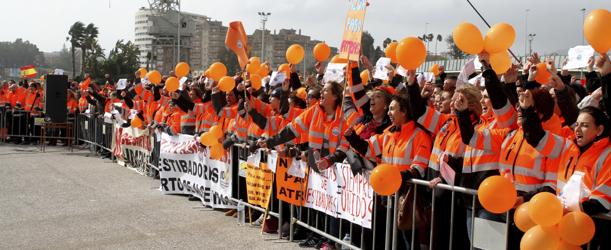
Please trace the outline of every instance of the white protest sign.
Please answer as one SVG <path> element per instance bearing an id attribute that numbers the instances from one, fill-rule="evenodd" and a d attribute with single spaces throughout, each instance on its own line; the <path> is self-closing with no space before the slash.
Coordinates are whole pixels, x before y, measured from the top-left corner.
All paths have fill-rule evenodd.
<path id="1" fill-rule="evenodd" d="M 589 58 L 593 56 L 595 51 L 591 46 L 577 46 L 569 49 L 567 58 L 568 60 L 566 65 L 562 69 L 568 70 L 573 69 L 577 69 L 587 67 Z"/>
<path id="2" fill-rule="evenodd" d="M 293 160 L 291 165 L 288 170 L 287 173 L 292 176 L 301 178 L 305 178 L 306 171 L 307 167 L 306 162 L 305 162 L 301 160 Z"/>
<path id="3" fill-rule="evenodd" d="M 284 73 L 280 72 L 274 71 L 271 76 L 269 84 L 269 86 L 273 87 L 277 85 L 281 84 L 286 80 L 286 76 Z"/>
<path id="4" fill-rule="evenodd" d="M 342 218 L 366 228 L 371 228 L 373 205 L 373 190 L 367 177 L 360 174 L 354 175 L 349 164 L 337 164 L 321 172 L 320 174 L 310 170 L 308 181 L 308 187 L 306 193 L 305 207 L 313 208 L 320 211 L 337 218 Z"/>
<path id="5" fill-rule="evenodd" d="M 127 86 L 127 79 L 125 78 L 123 78 L 118 80 L 116 89 L 118 90 L 122 90 L 126 88 Z"/>
<path id="6" fill-rule="evenodd" d="M 185 84 L 188 79 L 187 77 L 182 77 L 179 81 L 179 90 L 181 90 L 185 89 L 184 86 L 185 88 Z"/>
<path id="7" fill-rule="evenodd" d="M 347 66 L 347 64 L 339 63 L 329 63 L 326 69 L 326 71 L 324 75 L 323 80 L 324 83 L 331 82 L 336 82 L 340 83 L 344 81 L 345 69 Z"/>
<path id="8" fill-rule="evenodd" d="M 457 80 L 456 87 L 460 87 L 465 85 L 469 83 L 469 76 L 474 73 L 475 73 L 475 58 L 474 60 L 473 58 L 468 60 L 459 74 L 457 78 Z"/>
<path id="9" fill-rule="evenodd" d="M 373 78 L 383 80 L 389 80 L 388 74 L 389 72 L 388 68 L 385 67 L 391 64 L 391 59 L 386 57 L 382 57 L 377 60 L 375 68 Z"/>
<path id="10" fill-rule="evenodd" d="M 231 162 L 210 159 L 210 151 L 200 146 L 191 136 L 184 135 L 172 136 L 164 133 L 161 140 L 159 168 L 160 180 L 160 191 L 164 194 L 185 194 L 192 195 L 200 199 L 204 205 L 210 206 L 214 208 L 235 208 L 230 203 L 230 199 L 232 192 L 232 175 Z"/>

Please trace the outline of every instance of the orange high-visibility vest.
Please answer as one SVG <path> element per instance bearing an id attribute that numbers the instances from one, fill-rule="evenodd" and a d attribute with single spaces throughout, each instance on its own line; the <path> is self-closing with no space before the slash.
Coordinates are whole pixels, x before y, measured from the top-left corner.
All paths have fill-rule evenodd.
<path id="1" fill-rule="evenodd" d="M 9 92 L 8 88 L 4 87 L 5 88 L 0 89 L 0 106 L 3 107 L 8 103 L 10 103 L 9 96 Z"/>
<path id="2" fill-rule="evenodd" d="M 177 134 L 181 133 L 182 129 L 182 126 L 183 116 L 187 114 L 179 108 L 176 107 L 172 113 L 168 116 L 165 123 L 170 127 L 173 134 Z"/>
<path id="3" fill-rule="evenodd" d="M 371 159 L 381 157 L 381 163 L 390 164 L 398 167 L 401 171 L 412 170 L 416 170 L 423 176 L 428 165 L 431 152 L 432 143 L 431 138 L 426 132 L 416 126 L 415 122 L 411 121 L 401 126 L 400 131 L 396 131 L 393 129 L 386 130 L 384 134 L 376 134 L 369 139 L 369 147 L 366 155 Z"/>
<path id="4" fill-rule="evenodd" d="M 556 158 L 560 159 L 557 175 L 557 194 L 561 191 L 576 170 L 584 173 L 583 182 L 587 188 L 591 190 L 590 199 L 594 199 L 598 201 L 607 209 L 611 209 L 611 143 L 608 138 L 601 139 L 593 143 L 585 152 L 581 153 L 580 148 L 570 139 L 547 132 L 536 147 L 540 153 L 552 158 Z"/>
<path id="5" fill-rule="evenodd" d="M 69 98 L 67 102 L 67 110 L 69 114 L 75 114 L 78 108 L 78 103 L 75 98 Z"/>
<path id="6" fill-rule="evenodd" d="M 341 139 L 341 144 L 339 145 L 339 140 L 344 131 L 340 131 L 340 126 L 343 130 L 347 129 L 347 125 L 343 119 L 341 119 L 341 107 L 337 107 L 333 120 L 327 120 L 327 115 L 319 105 L 317 105 L 305 111 L 294 120 L 288 126 L 296 136 L 300 136 L 307 139 L 308 144 L 310 148 L 319 150 L 328 149 L 330 154 L 334 153 L 337 149 L 344 152 L 349 149 L 349 145 L 345 139 Z"/>
<path id="7" fill-rule="evenodd" d="M 88 108 L 89 103 L 88 102 L 85 96 L 81 96 L 78 102 L 78 108 L 80 113 L 84 113 Z"/>
<path id="8" fill-rule="evenodd" d="M 462 141 L 458 124 L 458 118 L 454 115 L 444 114 L 437 111 L 430 107 L 426 107 L 425 112 L 417 121 L 420 124 L 432 134 L 435 135 L 432 152 L 431 151 L 428 167 L 436 171 L 440 172 L 440 156 L 445 153 L 449 157 L 460 158 L 464 155 L 466 147 Z"/>
<path id="9" fill-rule="evenodd" d="M 503 129 L 486 129 L 476 130 L 470 142 L 470 146 L 487 151 L 497 152 L 499 157 L 498 159 L 499 167 L 501 173 L 509 173 L 512 175 L 517 191 L 528 192 L 534 191 L 544 186 L 556 189 L 556 177 L 559 161 L 558 159 L 551 159 L 540 153 L 526 141 L 522 127 L 517 130 Z M 560 128 L 553 128 L 552 132 L 558 132 Z"/>
<path id="10" fill-rule="evenodd" d="M 26 94 L 24 108 L 25 112 L 26 111 L 32 112 L 35 107 L 43 108 L 42 107 L 41 102 L 41 96 L 38 96 L 37 98 L 37 92 L 33 92 L 29 91 Z"/>

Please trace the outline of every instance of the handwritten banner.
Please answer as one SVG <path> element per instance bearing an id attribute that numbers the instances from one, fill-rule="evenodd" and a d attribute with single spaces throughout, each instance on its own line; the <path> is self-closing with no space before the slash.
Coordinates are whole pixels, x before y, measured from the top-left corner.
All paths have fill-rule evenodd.
<path id="1" fill-rule="evenodd" d="M 361 47 L 361 38 L 362 34 L 367 4 L 367 0 L 349 0 L 350 6 L 346 19 L 344 27 L 344 31 L 342 40 L 339 51 L 339 57 L 354 61 L 358 61 L 360 55 Z"/>
<path id="2" fill-rule="evenodd" d="M 260 207 L 265 208 L 268 206 L 270 199 L 271 195 L 273 178 L 273 174 L 271 170 L 267 168 L 256 167 L 250 164 L 246 164 L 246 184 L 248 203 L 260 206 Z"/>
<path id="3" fill-rule="evenodd" d="M 277 161 L 276 176 L 276 196 L 279 200 L 298 206 L 303 206 L 305 201 L 305 191 L 307 187 L 307 178 L 302 178 L 293 176 L 288 173 L 289 169 L 292 164 L 293 158 L 279 157 Z"/>

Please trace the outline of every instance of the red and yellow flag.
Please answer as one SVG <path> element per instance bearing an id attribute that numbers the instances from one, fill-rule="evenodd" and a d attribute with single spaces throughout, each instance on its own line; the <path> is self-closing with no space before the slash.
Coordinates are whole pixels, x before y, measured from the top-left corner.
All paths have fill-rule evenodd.
<path id="1" fill-rule="evenodd" d="M 227 47 L 233 51 L 236 55 L 238 59 L 241 68 L 244 69 L 248 62 L 247 43 L 247 36 L 242 24 L 240 21 L 235 21 L 230 23 L 227 31 L 225 43 Z"/>
<path id="2" fill-rule="evenodd" d="M 32 78 L 36 77 L 37 73 L 37 72 L 34 65 L 25 65 L 27 66 L 20 67 L 20 73 L 21 77 L 26 78 Z"/>

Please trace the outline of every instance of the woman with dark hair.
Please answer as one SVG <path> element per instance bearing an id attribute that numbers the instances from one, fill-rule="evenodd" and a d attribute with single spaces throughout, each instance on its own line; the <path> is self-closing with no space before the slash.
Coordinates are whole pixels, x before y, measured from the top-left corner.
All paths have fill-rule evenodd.
<path id="1" fill-rule="evenodd" d="M 307 138 L 308 146 L 307 154 L 309 159 L 313 160 L 310 166 L 317 170 L 323 170 L 329 168 L 333 163 L 343 161 L 348 145 L 345 140 L 340 140 L 340 128 L 346 128 L 347 126 L 342 118 L 341 107 L 341 97 L 343 90 L 342 86 L 338 83 L 334 82 L 328 82 L 323 88 L 320 104 L 310 108 L 296 118 L 277 134 L 267 139 L 263 139 L 258 141 L 259 147 L 271 148 L 288 142 L 299 136 L 303 138 Z"/>
<path id="2" fill-rule="evenodd" d="M 526 141 L 539 152 L 547 157 L 560 159 L 557 174 L 557 186 L 556 193 L 562 197 L 566 191 L 565 187 L 569 187 L 569 183 L 576 182 L 582 183 L 579 187 L 583 186 L 591 192 L 585 197 L 580 194 L 579 203 L 570 203 L 564 202 L 565 210 L 576 211 L 581 210 L 590 215 L 605 214 L 611 211 L 611 144 L 609 139 L 610 127 L 609 119 L 602 110 L 591 106 L 580 110 L 574 131 L 574 139 L 559 136 L 543 130 L 540 119 L 535 112 L 532 92 L 528 91 L 520 95 L 520 107 L 524 116 L 524 129 L 530 132 L 525 134 Z M 597 222 L 597 236 L 609 235 L 609 225 L 603 226 L 603 222 Z M 593 243 L 596 247 L 600 244 L 607 245 L 599 249 L 608 249 L 608 239 L 599 239 L 603 237 L 595 237 Z M 585 192 L 577 191 L 583 194 Z"/>
<path id="3" fill-rule="evenodd" d="M 400 170 L 404 182 L 412 178 L 422 179 L 425 174 L 431 152 L 431 147 L 432 143 L 430 135 L 418 126 L 412 117 L 410 106 L 407 96 L 399 95 L 393 95 L 388 111 L 388 115 L 391 122 L 391 127 L 382 134 L 373 135 L 370 139 L 366 140 L 358 136 L 352 128 L 346 131 L 345 135 L 351 146 L 356 151 L 370 158 L 379 159 L 377 164 L 389 164 L 395 166 Z M 400 249 L 410 249 L 411 233 L 407 231 L 400 231 L 400 236 L 398 242 Z M 418 243 L 414 242 L 415 247 L 419 247 Z"/>

